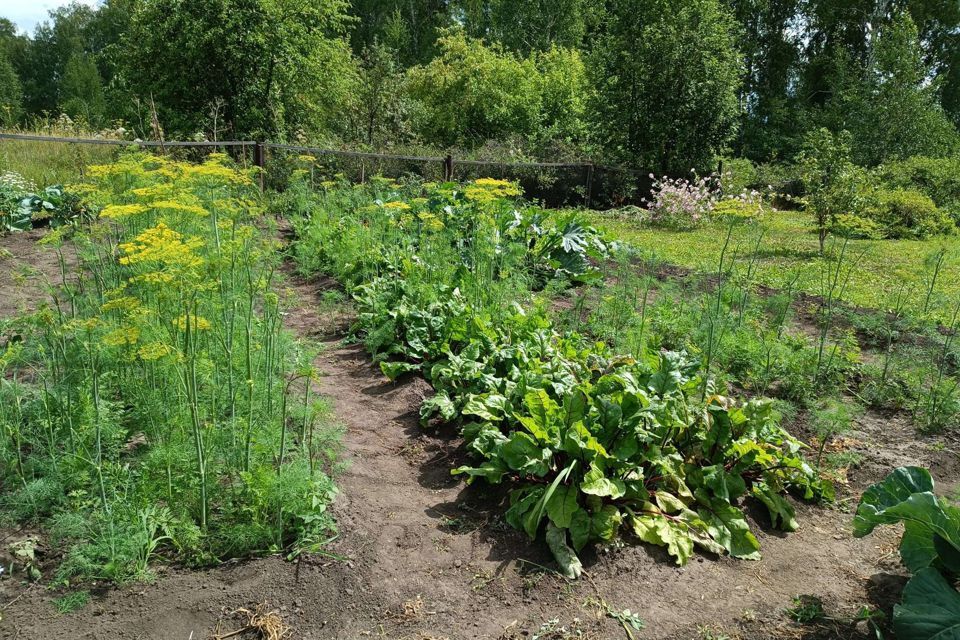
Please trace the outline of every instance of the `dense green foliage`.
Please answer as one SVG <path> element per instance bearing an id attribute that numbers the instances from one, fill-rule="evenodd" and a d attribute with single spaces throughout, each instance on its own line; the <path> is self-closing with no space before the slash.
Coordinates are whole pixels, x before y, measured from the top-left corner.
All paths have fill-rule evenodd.
<path id="1" fill-rule="evenodd" d="M 870 487 L 861 498 L 854 521 L 854 536 L 861 537 L 867 535 L 880 525 L 903 523 L 904 532 L 899 549 L 902 562 L 914 574 L 903 590 L 903 601 L 894 608 L 893 625 L 898 637 L 925 640 L 953 637 L 960 626 L 960 597 L 953 585 L 960 572 L 960 509 L 934 493 L 934 483 L 929 471 L 918 467 L 902 467 L 895 470 L 884 480 Z"/>
<path id="2" fill-rule="evenodd" d="M 426 142 L 440 146 L 472 146 L 490 139 L 516 137 L 535 141 L 541 134 L 560 139 L 576 137 L 584 111 L 584 94 L 587 88 L 584 66 L 577 51 L 554 48 L 522 58 L 496 47 L 485 46 L 481 41 L 468 39 L 461 34 L 452 34 L 438 41 L 440 54 L 427 65 L 412 69 L 409 78 L 410 95 L 417 103 L 413 126 Z"/>
<path id="3" fill-rule="evenodd" d="M 354 298 L 359 315 L 355 328 L 389 379 L 417 370 L 433 385 L 436 394 L 424 401 L 420 413 L 423 426 L 457 423 L 476 462 L 452 471 L 469 479 L 507 485 L 511 489 L 506 521 L 535 539 L 546 526 L 546 540 L 565 573 L 579 574 L 576 552 L 591 542 L 612 542 L 622 530 L 646 542 L 664 546 L 680 565 L 689 560 L 695 545 L 710 552 L 755 559 L 760 549 L 738 504 L 748 494 L 768 508 L 772 525 L 788 530 L 796 529 L 793 507 L 781 494 L 790 489 L 809 499 L 832 494 L 800 454 L 803 446 L 778 426 L 770 403 L 758 400 L 741 404 L 715 393 L 709 366 L 680 352 L 641 351 L 629 356 L 576 331 L 559 331 L 538 301 L 536 291 L 596 280 L 598 273 L 587 258 L 604 258 L 612 248 L 574 216 L 551 217 L 544 211 L 512 201 L 517 190 L 507 182 L 482 179 L 469 185 L 400 186 L 388 182 L 315 194 L 296 186 L 284 196 L 285 206 L 295 217 L 299 237 L 296 253 L 303 268 L 336 276 Z"/>
<path id="4" fill-rule="evenodd" d="M 943 158 L 959 150 L 955 125 L 960 119 L 960 10 L 950 0 L 858 0 L 853 4 L 831 0 L 646 0 L 522 2 L 499 0 L 418 1 L 290 0 L 108 0 L 95 8 L 76 3 L 57 9 L 28 36 L 4 20 L 0 28 L 0 102 L 10 105 L 1 124 L 36 125 L 36 119 L 65 112 L 94 128 L 119 124 L 139 137 L 189 137 L 303 139 L 375 147 L 457 147 L 459 151 L 507 148 L 513 157 L 584 157 L 677 175 L 715 169 L 717 156 L 731 155 L 765 163 L 792 161 L 810 130 L 849 131 L 851 161 L 867 167 L 920 155 Z"/>
<path id="5" fill-rule="evenodd" d="M 739 82 L 740 58 L 734 44 L 734 21 L 718 0 L 676 1 L 619 0 L 611 3 L 605 17 L 604 28 L 592 50 L 588 63 L 598 97 L 590 109 L 596 113 L 597 141 L 613 157 L 661 172 L 685 173 L 691 168 L 711 167 L 715 155 L 732 136 L 737 112 L 736 90 Z"/>

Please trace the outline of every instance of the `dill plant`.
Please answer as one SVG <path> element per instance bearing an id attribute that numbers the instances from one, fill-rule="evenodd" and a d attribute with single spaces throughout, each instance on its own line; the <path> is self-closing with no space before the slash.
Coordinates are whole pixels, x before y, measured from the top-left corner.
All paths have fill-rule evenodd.
<path id="1" fill-rule="evenodd" d="M 309 403 L 310 355 L 282 329 L 283 300 L 276 294 L 278 251 L 261 197 L 250 176 L 216 153 L 198 165 L 132 151 L 113 163 L 88 168 L 89 181 L 71 188 L 100 213 L 96 223 L 53 231 L 44 241 L 61 255 L 62 282 L 51 290 L 51 304 L 35 313 L 3 322 L 0 358 L 0 421 L 4 436 L 0 448 L 0 514 L 10 519 L 45 523 L 66 549 L 60 571 L 62 579 L 94 578 L 118 581 L 149 576 L 151 562 L 160 555 L 202 565 L 231 557 L 316 546 L 329 537 L 333 523 L 326 509 L 336 493 L 329 475 L 334 447 L 318 447 L 314 431 L 327 429 L 306 407 L 295 429 L 289 408 L 296 385 L 306 385 L 301 401 Z M 79 264 L 69 273 L 61 254 L 67 240 L 78 249 Z"/>

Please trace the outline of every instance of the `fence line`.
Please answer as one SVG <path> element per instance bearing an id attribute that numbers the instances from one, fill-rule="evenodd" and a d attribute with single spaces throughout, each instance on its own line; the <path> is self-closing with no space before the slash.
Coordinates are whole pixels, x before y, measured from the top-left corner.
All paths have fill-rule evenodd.
<path id="1" fill-rule="evenodd" d="M 0 133 L 0 140 L 11 140 L 77 144 L 124 146 L 135 146 L 143 148 L 241 148 L 244 155 L 248 147 L 253 150 L 253 164 L 265 170 L 261 174 L 261 187 L 267 163 L 267 150 L 286 151 L 376 161 L 410 162 L 428 164 L 441 164 L 442 173 L 445 180 L 453 180 L 455 166 L 478 167 L 495 167 L 502 172 L 516 172 L 520 170 L 559 169 L 583 171 L 583 201 L 589 208 L 595 195 L 604 195 L 603 185 L 595 184 L 595 174 L 608 177 L 612 174 L 631 177 L 633 182 L 645 180 L 648 172 L 621 166 L 597 164 L 589 161 L 581 162 L 506 162 L 491 160 L 456 159 L 451 155 L 441 156 L 421 156 L 342 150 L 328 148 L 251 140 L 243 141 L 232 140 L 222 141 L 164 141 L 124 140 L 100 138 L 62 137 L 30 134 Z"/>

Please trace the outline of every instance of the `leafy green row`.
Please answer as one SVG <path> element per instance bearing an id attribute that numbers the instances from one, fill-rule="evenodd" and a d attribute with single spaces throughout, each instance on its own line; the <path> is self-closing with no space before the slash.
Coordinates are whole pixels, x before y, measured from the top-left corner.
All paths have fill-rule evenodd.
<path id="1" fill-rule="evenodd" d="M 438 237 L 425 241 L 422 228 L 398 241 L 403 260 L 390 259 L 398 244 L 376 246 L 381 262 L 352 288 L 359 313 L 356 327 L 388 378 L 419 370 L 437 391 L 421 405 L 422 424 L 459 421 L 468 450 L 476 456 L 476 463 L 452 471 L 473 481 L 479 478 L 494 484 L 508 482 L 512 490 L 506 520 L 534 538 L 546 527 L 548 544 L 569 576 L 580 572 L 576 553 L 592 541 L 611 542 L 624 528 L 643 541 L 666 547 L 679 564 L 687 562 L 696 546 L 710 552 L 744 558 L 759 558 L 759 544 L 737 504 L 748 495 L 767 505 L 773 525 L 789 531 L 797 527 L 792 506 L 781 494 L 791 489 L 808 499 L 832 496 L 832 487 L 820 481 L 800 453 L 803 446 L 778 426 L 770 404 L 761 400 L 740 405 L 718 394 L 702 400 L 699 363 L 680 353 L 653 353 L 639 359 L 615 354 L 607 346 L 575 333 L 559 335 L 544 312 L 516 301 L 497 308 L 480 304 L 463 290 L 477 288 L 470 265 L 446 282 L 425 280 L 423 264 L 434 260 Z M 439 210 L 448 224 L 436 231 L 445 246 L 490 246 L 494 256 L 511 255 L 517 243 L 523 246 L 528 273 L 589 280 L 592 268 L 584 255 L 595 232 L 568 218 L 552 226 L 542 211 L 532 224 L 530 213 L 505 205 L 503 197 L 479 202 L 452 198 Z M 318 231 L 315 225 L 331 221 L 330 210 L 315 219 L 310 237 L 325 264 L 342 273 L 342 235 Z M 492 217 L 491 230 L 503 229 L 501 215 L 512 221 L 507 234 L 478 236 L 479 220 Z M 545 237 L 569 257 L 562 260 L 538 250 Z M 369 209 L 359 207 L 335 217 L 337 226 L 347 217 L 372 215 Z M 367 219 L 364 229 L 390 226 Z M 563 242 L 573 228 L 578 242 Z M 388 217 L 393 206 L 378 210 Z"/>

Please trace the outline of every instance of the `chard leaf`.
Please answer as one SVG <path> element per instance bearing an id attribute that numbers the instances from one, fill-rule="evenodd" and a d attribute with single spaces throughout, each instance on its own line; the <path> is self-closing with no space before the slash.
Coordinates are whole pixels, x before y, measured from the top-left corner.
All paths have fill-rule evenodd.
<path id="1" fill-rule="evenodd" d="M 579 493 L 576 487 L 565 485 L 560 485 L 556 489 L 546 504 L 546 508 L 548 516 L 552 523 L 561 529 L 566 529 L 570 527 L 574 515 L 579 508 L 577 498 Z"/>
<path id="2" fill-rule="evenodd" d="M 573 515 L 571 519 L 570 532 L 571 540 L 575 549 L 578 551 L 584 547 L 590 539 L 591 527 L 591 519 L 589 514 L 585 509 L 579 508 Z"/>
<path id="3" fill-rule="evenodd" d="M 454 419 L 457 414 L 456 407 L 446 391 L 440 391 L 433 396 L 424 400 L 420 409 L 421 424 L 426 425 L 433 414 L 437 413 L 443 421 L 449 421 Z M 381 366 L 386 363 L 381 363 Z"/>
<path id="4" fill-rule="evenodd" d="M 683 566 L 688 562 L 693 552 L 694 543 L 686 527 L 679 523 L 659 515 L 631 516 L 630 522 L 633 533 L 640 539 L 648 543 L 666 547 L 669 555 L 673 557 L 678 565 Z"/>
<path id="5" fill-rule="evenodd" d="M 594 463 L 585 475 L 580 485 L 580 491 L 586 494 L 601 497 L 608 497 L 612 499 L 616 499 L 622 497 L 626 492 L 626 487 L 623 481 L 618 479 L 611 479 L 606 477 L 603 470 Z"/>
<path id="6" fill-rule="evenodd" d="M 913 640 L 960 640 L 960 596 L 948 581 L 934 568 L 925 568 L 917 572 L 909 581 L 903 591 L 903 602 L 894 607 L 893 626 L 897 637 Z"/>
<path id="7" fill-rule="evenodd" d="M 485 479 L 492 484 L 498 484 L 509 470 L 497 459 L 493 459 L 484 462 L 480 466 L 476 467 L 462 466 L 458 468 L 451 470 L 451 475 L 466 475 L 468 484 L 475 478 L 480 477 Z"/>
<path id="8" fill-rule="evenodd" d="M 548 449 L 541 449 L 529 434 L 522 432 L 515 432 L 500 446 L 500 453 L 509 468 L 522 473 L 528 473 L 540 477 L 546 475 L 549 470 L 549 462 L 553 453 Z"/>
<path id="9" fill-rule="evenodd" d="M 381 370 L 386 377 L 393 381 L 395 380 L 405 373 L 419 370 L 421 365 L 413 363 L 398 361 L 389 362 L 387 361 L 381 361 L 380 366 Z"/>
<path id="10" fill-rule="evenodd" d="M 462 414 L 475 416 L 487 421 L 496 422 L 501 420 L 507 403 L 507 399 L 501 395 L 495 394 L 487 395 L 471 395 L 461 411 Z"/>
<path id="11" fill-rule="evenodd" d="M 552 523 L 548 523 L 546 533 L 546 541 L 559 567 L 562 574 L 569 579 L 576 579 L 581 575 L 583 567 L 579 559 L 574 551 L 567 543 L 567 530 L 556 526 Z"/>
<path id="12" fill-rule="evenodd" d="M 603 506 L 591 516 L 591 535 L 596 538 L 603 541 L 610 541 L 615 538 L 622 519 L 620 512 L 614 505 L 607 504 Z"/>
<path id="13" fill-rule="evenodd" d="M 795 517 L 795 512 L 791 504 L 781 495 L 773 490 L 765 483 L 757 483 L 752 488 L 752 495 L 761 501 L 767 508 L 770 514 L 772 526 L 785 531 L 796 531 L 799 527 Z"/>
<path id="14" fill-rule="evenodd" d="M 535 508 L 536 504 L 542 497 L 544 491 L 543 487 L 536 487 L 529 490 L 525 489 L 515 493 L 511 496 L 512 500 L 518 495 L 523 496 L 513 502 L 512 506 L 506 511 L 505 517 L 508 523 L 517 530 L 524 530 L 524 522 L 525 518 L 530 511 Z"/>
<path id="15" fill-rule="evenodd" d="M 703 507 L 698 511 L 701 518 L 706 524 L 708 533 L 718 543 L 732 556 L 737 558 L 755 560 L 760 559 L 759 542 L 752 533 L 741 511 L 732 505 L 715 498 L 707 499 L 698 491 L 698 500 Z"/>

